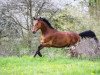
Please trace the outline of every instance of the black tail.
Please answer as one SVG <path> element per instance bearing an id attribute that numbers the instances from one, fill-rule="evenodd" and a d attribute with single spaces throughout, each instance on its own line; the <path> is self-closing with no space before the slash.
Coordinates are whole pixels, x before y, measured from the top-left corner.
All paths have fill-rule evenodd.
<path id="1" fill-rule="evenodd" d="M 97 44 L 99 41 L 96 36 L 94 32 L 90 30 L 82 32 L 79 34 L 81 37 L 82 38 L 94 38 L 94 39 L 96 42 Z"/>

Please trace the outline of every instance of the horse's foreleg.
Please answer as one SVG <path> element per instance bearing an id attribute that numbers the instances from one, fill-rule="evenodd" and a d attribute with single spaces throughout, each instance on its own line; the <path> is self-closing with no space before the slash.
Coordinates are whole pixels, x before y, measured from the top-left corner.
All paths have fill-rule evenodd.
<path id="1" fill-rule="evenodd" d="M 35 54 L 34 56 L 35 58 L 37 54 L 41 57 L 42 57 L 42 53 L 41 55 L 40 51 L 43 47 L 44 46 L 40 45 L 39 44 L 38 49 Z"/>

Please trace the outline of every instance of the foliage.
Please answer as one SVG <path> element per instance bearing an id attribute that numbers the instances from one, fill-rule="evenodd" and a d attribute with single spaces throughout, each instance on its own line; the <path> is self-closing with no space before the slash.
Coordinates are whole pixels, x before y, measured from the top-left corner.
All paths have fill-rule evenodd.
<path id="1" fill-rule="evenodd" d="M 32 34 L 31 29 L 33 24 L 33 20 L 32 18 L 33 16 L 37 17 L 41 16 L 46 18 L 49 20 L 53 27 L 61 31 L 73 31 L 79 33 L 85 30 L 89 30 L 89 29 L 93 30 L 96 34 L 99 39 L 100 37 L 100 28 L 99 15 L 96 15 L 96 18 L 94 18 L 91 10 L 92 10 L 91 6 L 84 6 L 87 5 L 87 2 L 84 2 L 87 0 L 78 1 L 80 2 L 78 5 L 74 6 L 71 4 L 65 5 L 64 8 L 63 8 L 59 10 L 57 6 L 52 3 L 52 1 L 48 0 L 15 0 L 11 0 L 0 4 L 1 8 L 0 9 L 0 55 L 3 56 L 7 56 L 18 55 L 16 56 L 25 55 L 31 55 L 37 48 L 40 43 L 39 41 L 41 33 L 40 32 L 40 31 L 34 35 Z M 58 51 L 59 50 L 59 51 L 58 55 L 61 51 L 61 49 L 55 49 L 53 47 L 53 49 Z M 52 49 L 47 49 L 46 47 L 47 50 L 51 50 L 51 54 L 53 52 Z M 100 12 L 97 10 L 99 9 L 93 8 L 96 9 L 95 12 Z M 44 52 L 42 53 L 49 53 L 44 50 L 43 50 Z M 63 51 L 65 50 L 64 48 Z"/>

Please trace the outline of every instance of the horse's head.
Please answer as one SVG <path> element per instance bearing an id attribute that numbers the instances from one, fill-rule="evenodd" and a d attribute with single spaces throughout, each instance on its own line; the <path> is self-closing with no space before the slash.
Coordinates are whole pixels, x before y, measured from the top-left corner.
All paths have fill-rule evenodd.
<path id="1" fill-rule="evenodd" d="M 34 25 L 32 29 L 32 32 L 35 33 L 40 29 L 43 31 L 45 30 L 43 29 L 49 28 L 54 29 L 46 18 L 40 18 L 42 17 L 38 18 L 34 18 Z"/>
<path id="2" fill-rule="evenodd" d="M 39 18 L 34 18 L 33 29 L 32 27 L 32 32 L 35 33 L 40 29 L 42 28 L 43 22 L 41 17 Z"/>

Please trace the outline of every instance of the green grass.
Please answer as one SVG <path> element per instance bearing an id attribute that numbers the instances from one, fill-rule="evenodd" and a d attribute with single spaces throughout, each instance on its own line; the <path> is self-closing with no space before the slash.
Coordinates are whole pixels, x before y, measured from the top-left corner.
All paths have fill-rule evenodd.
<path id="1" fill-rule="evenodd" d="M 91 61 L 92 60 L 82 59 L 83 60 L 79 59 L 72 59 L 65 57 L 52 57 L 54 58 L 46 57 L 41 57 L 43 58 L 38 57 L 34 58 L 31 56 L 24 56 L 22 57 L 0 57 L 0 75 L 100 75 L 100 60 L 98 59 Z"/>

